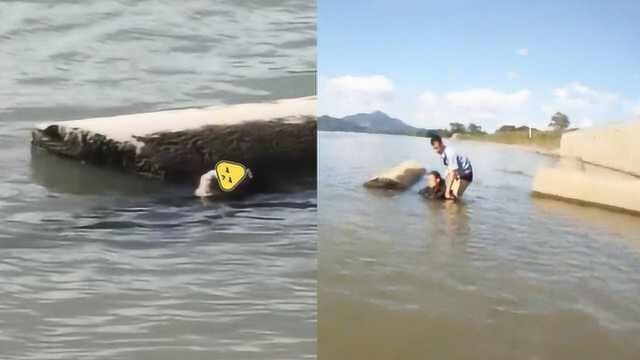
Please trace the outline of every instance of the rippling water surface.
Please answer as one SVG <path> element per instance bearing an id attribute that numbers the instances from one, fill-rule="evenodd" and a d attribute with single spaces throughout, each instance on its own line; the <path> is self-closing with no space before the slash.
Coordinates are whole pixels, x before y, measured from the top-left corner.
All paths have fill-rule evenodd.
<path id="1" fill-rule="evenodd" d="M 431 169 L 442 170 L 441 160 L 431 150 L 427 140 L 414 137 L 320 132 L 319 137 L 319 260 L 318 346 L 320 359 L 640 359 L 640 217 L 530 197 L 531 184 L 537 168 L 550 163 L 553 159 L 504 145 L 468 142 L 451 142 L 472 159 L 476 180 L 468 190 L 461 204 L 427 201 L 416 194 L 422 183 L 403 193 L 369 191 L 361 184 L 371 176 L 404 160 L 415 159 Z"/>
<path id="2" fill-rule="evenodd" d="M 315 3 L 311 1 L 122 1 L 3 1 L 0 6 L 0 144 L 0 359 L 294 359 L 315 357 L 315 306 L 316 192 L 308 183 L 290 193 L 258 195 L 241 201 L 205 203 L 191 197 L 193 189 L 168 185 L 60 159 L 30 150 L 30 129 L 36 122 L 120 114 L 223 103 L 234 103 L 313 95 L 315 91 Z"/>

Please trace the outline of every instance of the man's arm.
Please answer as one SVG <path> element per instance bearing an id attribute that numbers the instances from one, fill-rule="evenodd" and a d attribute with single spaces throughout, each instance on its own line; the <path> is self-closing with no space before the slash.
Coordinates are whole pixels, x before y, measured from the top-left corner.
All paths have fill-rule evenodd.
<path id="1" fill-rule="evenodd" d="M 453 198 L 451 195 L 451 191 L 454 180 L 459 179 L 459 170 L 457 160 L 457 156 L 455 152 L 450 149 L 452 148 L 448 148 L 444 151 L 450 150 L 446 154 L 448 163 L 446 168 L 447 172 L 446 179 L 446 190 L 445 197 L 448 199 Z"/>
<path id="2" fill-rule="evenodd" d="M 446 183 L 445 198 L 450 199 L 452 198 L 451 191 L 453 183 L 456 177 L 456 173 L 455 171 L 451 171 L 446 178 Z"/>

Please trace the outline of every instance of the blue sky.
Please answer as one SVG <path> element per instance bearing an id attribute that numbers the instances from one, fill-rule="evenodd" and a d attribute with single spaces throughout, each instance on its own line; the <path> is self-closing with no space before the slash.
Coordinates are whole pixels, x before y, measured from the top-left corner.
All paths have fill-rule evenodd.
<path id="1" fill-rule="evenodd" d="M 455 121 L 480 123 L 490 130 L 504 123 L 528 124 L 544 127 L 553 111 L 566 112 L 577 126 L 591 126 L 613 121 L 637 119 L 640 113 L 640 1 L 623 0 L 606 1 L 352 1 L 318 0 L 318 63 L 320 112 L 340 116 L 353 112 L 382 110 L 413 124 L 427 127 Z"/>

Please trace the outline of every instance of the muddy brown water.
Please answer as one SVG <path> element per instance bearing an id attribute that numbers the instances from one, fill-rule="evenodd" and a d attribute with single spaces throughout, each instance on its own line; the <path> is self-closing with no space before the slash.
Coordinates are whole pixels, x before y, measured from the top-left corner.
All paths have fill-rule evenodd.
<path id="1" fill-rule="evenodd" d="M 417 192 L 424 181 L 403 193 L 370 191 L 361 186 L 371 176 L 407 159 L 419 160 L 429 169 L 442 170 L 441 160 L 433 153 L 426 139 L 402 136 L 319 132 L 319 260 L 318 346 L 320 359 L 621 359 L 638 359 L 640 352 L 640 217 L 531 197 L 531 185 L 537 168 L 554 162 L 552 158 L 498 144 L 467 142 L 451 142 L 454 146 L 468 155 L 473 163 L 475 179 L 460 204 L 428 201 L 418 197 Z"/>

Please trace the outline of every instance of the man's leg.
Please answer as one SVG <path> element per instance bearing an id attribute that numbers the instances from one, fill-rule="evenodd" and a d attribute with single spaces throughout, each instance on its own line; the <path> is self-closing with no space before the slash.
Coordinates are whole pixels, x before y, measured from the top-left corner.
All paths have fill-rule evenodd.
<path id="1" fill-rule="evenodd" d="M 452 185 L 451 189 L 455 197 L 458 198 L 462 197 L 462 196 L 469 185 L 470 183 L 469 181 L 460 179 L 455 179 Z"/>

